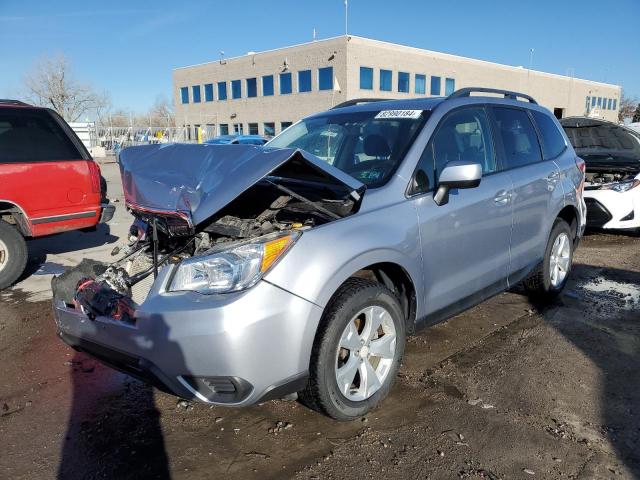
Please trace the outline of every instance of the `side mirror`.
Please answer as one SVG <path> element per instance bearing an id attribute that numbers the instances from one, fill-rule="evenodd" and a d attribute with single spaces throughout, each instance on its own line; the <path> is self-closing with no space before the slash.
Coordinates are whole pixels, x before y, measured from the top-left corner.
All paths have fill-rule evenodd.
<path id="1" fill-rule="evenodd" d="M 449 202 L 449 189 L 456 188 L 464 189 L 477 187 L 480 183 L 482 175 L 482 166 L 478 163 L 460 161 L 448 162 L 440 174 L 438 183 L 438 187 L 434 196 L 434 200 L 437 205 L 443 205 Z"/>

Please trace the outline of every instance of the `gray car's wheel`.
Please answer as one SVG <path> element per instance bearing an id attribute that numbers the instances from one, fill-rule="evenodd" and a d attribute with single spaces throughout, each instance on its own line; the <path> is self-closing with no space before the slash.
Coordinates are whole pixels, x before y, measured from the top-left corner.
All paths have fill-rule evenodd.
<path id="1" fill-rule="evenodd" d="M 562 290 L 566 284 L 572 265 L 574 246 L 571 229 L 569 225 L 563 219 L 557 219 L 552 229 L 545 252 L 544 258 L 542 264 L 523 282 L 526 289 L 532 298 L 539 300 L 551 300 L 557 296 Z"/>
<path id="2" fill-rule="evenodd" d="M 388 393 L 396 378 L 405 346 L 405 326 L 403 313 L 397 298 L 389 289 L 375 282 L 359 278 L 351 278 L 342 285 L 326 309 L 314 344 L 310 365 L 310 378 L 306 389 L 300 395 L 303 402 L 337 420 L 351 420 L 362 416 L 375 407 Z"/>
<path id="3" fill-rule="evenodd" d="M 25 240 L 15 227 L 0 219 L 0 290 L 11 286 L 20 276 L 24 271 L 27 261 L 28 250 Z"/>

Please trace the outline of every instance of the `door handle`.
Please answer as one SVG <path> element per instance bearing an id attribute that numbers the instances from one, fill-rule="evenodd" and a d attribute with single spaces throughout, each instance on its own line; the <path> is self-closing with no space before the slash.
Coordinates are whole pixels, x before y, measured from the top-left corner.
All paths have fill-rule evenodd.
<path id="1" fill-rule="evenodd" d="M 547 181 L 551 182 L 555 182 L 559 180 L 560 175 L 558 171 L 554 171 L 547 176 Z"/>
<path id="2" fill-rule="evenodd" d="M 494 203 L 498 205 L 504 205 L 508 204 L 511 198 L 511 193 L 510 193 L 505 190 L 502 190 L 498 192 L 494 198 Z"/>

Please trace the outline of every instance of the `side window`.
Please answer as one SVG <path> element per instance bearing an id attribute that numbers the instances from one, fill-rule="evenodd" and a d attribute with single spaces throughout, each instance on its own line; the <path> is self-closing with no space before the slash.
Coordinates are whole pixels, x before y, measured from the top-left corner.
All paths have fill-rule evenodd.
<path id="1" fill-rule="evenodd" d="M 565 139 L 556 124 L 550 116 L 538 111 L 531 111 L 540 133 L 543 150 L 543 156 L 545 160 L 551 159 L 556 157 L 562 153 L 566 147 Z"/>
<path id="2" fill-rule="evenodd" d="M 493 110 L 497 126 L 499 140 L 502 142 L 505 158 L 505 168 L 509 169 L 524 166 L 542 161 L 541 151 L 535 130 L 526 111 L 520 109 L 496 107 Z"/>
<path id="3" fill-rule="evenodd" d="M 480 107 L 471 107 L 453 111 L 441 121 L 420 159 L 414 181 L 414 193 L 429 191 L 435 187 L 439 174 L 447 163 L 454 161 L 476 162 L 482 165 L 484 175 L 497 171 L 489 124 L 484 108 Z"/>

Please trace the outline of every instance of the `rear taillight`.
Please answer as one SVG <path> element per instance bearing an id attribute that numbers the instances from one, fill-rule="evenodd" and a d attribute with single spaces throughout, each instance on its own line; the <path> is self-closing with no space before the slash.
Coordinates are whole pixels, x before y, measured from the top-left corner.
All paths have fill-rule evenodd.
<path id="1" fill-rule="evenodd" d="M 581 178 L 578 186 L 578 190 L 581 194 L 584 190 L 585 183 L 586 177 L 585 178 L 586 171 L 586 165 L 585 161 L 581 158 L 576 156 L 575 161 L 576 165 L 578 169 L 581 173 Z"/>
<path id="2" fill-rule="evenodd" d="M 100 181 L 101 173 L 98 164 L 93 161 L 88 161 L 89 168 L 89 172 L 91 181 L 91 185 L 92 193 L 101 194 L 101 188 Z"/>

